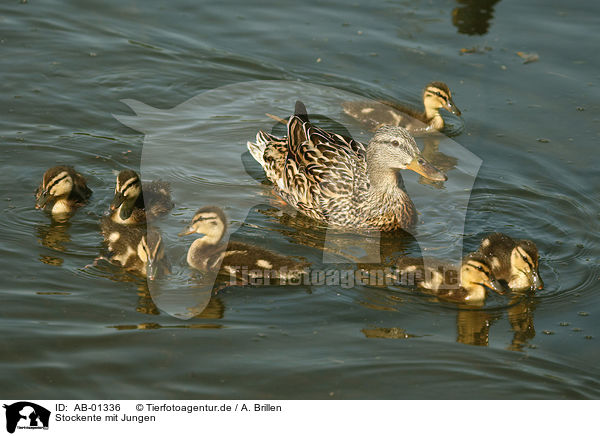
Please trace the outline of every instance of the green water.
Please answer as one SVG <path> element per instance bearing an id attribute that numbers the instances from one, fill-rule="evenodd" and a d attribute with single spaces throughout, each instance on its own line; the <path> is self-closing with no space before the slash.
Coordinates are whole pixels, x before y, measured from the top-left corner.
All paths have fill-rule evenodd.
<path id="1" fill-rule="evenodd" d="M 188 2 L 126 1 L 4 3 L 0 8 L 1 90 L 0 144 L 2 148 L 0 243 L 3 272 L 0 312 L 1 388 L 6 398 L 599 398 L 598 344 L 600 339 L 598 166 L 600 59 L 597 54 L 599 6 L 593 2 L 473 2 L 472 6 L 454 1 L 329 3 L 221 2 L 217 7 Z M 116 169 L 139 169 L 151 149 L 145 135 L 114 118 L 134 115 L 123 99 L 136 100 L 164 112 L 190 100 L 204 102 L 219 89 L 230 89 L 231 105 L 217 99 L 197 109 L 200 136 L 187 139 L 198 146 L 197 160 L 184 165 L 176 153 L 160 175 L 189 190 L 174 190 L 176 207 L 166 222 L 166 240 L 174 250 L 174 261 L 181 261 L 186 247 L 173 235 L 202 203 L 222 202 L 239 227 L 233 237 L 322 264 L 324 235 L 280 214 L 268 186 L 260 183 L 261 173 L 248 161 L 243 138 L 270 123 L 257 113 L 243 113 L 241 108 L 272 101 L 273 113 L 289 115 L 291 96 L 265 92 L 255 96 L 238 84 L 264 80 L 296 82 L 371 97 L 384 97 L 418 105 L 421 88 L 431 79 L 448 82 L 464 120 L 464 131 L 452 141 L 482 160 L 466 211 L 464 251 L 474 250 L 483 234 L 498 231 L 537 242 L 545 289 L 515 302 L 496 300 L 485 310 L 463 310 L 401 289 L 325 286 L 231 288 L 219 293 L 200 316 L 184 321 L 155 306 L 145 282 L 106 264 L 85 269 L 103 249 L 97 221 L 111 203 Z M 46 169 L 60 163 L 71 164 L 87 176 L 94 197 L 65 225 L 52 225 L 47 215 L 35 209 L 33 193 Z M 404 176 L 421 215 L 420 231 L 443 243 L 440 256 L 464 236 L 443 229 L 446 218 L 454 213 L 450 199 L 462 172 L 452 169 L 445 190 L 418 184 L 417 176 Z M 310 109 L 360 134 L 360 129 L 331 105 L 326 93 L 308 96 Z M 516 52 L 536 53 L 540 60 L 525 64 Z M 402 249 L 416 256 L 419 247 L 410 242 Z M 172 122 L 173 137 L 183 126 Z"/>

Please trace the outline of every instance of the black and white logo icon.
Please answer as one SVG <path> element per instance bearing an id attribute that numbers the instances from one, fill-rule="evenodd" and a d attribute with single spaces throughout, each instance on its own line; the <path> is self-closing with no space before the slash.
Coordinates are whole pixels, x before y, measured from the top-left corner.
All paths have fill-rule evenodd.
<path id="1" fill-rule="evenodd" d="M 22 401 L 7 405 L 2 405 L 6 410 L 6 430 L 10 433 L 14 433 L 15 429 L 48 429 L 49 421 L 51 412 L 43 407 L 31 402 Z"/>

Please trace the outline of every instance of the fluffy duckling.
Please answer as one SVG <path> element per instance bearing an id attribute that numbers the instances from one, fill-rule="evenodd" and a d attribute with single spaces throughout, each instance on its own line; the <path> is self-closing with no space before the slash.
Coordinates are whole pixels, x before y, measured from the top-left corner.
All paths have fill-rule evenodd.
<path id="1" fill-rule="evenodd" d="M 152 280 L 158 275 L 170 272 L 170 266 L 165 254 L 161 235 L 156 229 L 139 226 L 129 226 L 116 223 L 108 217 L 103 217 L 101 221 L 101 229 L 110 254 L 108 261 L 125 269 L 139 274 Z"/>
<path id="2" fill-rule="evenodd" d="M 505 281 L 511 290 L 521 291 L 529 289 L 534 290 L 538 290 L 543 289 L 543 282 L 539 274 L 539 253 L 535 244 L 529 240 L 515 240 L 503 233 L 496 233 L 486 236 L 482 241 L 478 250 L 481 254 L 485 256 L 496 278 Z"/>
<path id="3" fill-rule="evenodd" d="M 169 212 L 173 208 L 173 204 L 170 193 L 170 187 L 167 182 L 159 181 L 153 181 L 142 184 L 141 180 L 136 172 L 132 170 L 122 170 L 117 177 L 114 198 L 110 206 L 111 212 L 111 219 L 116 223 L 130 225 L 143 224 Z"/>
<path id="4" fill-rule="evenodd" d="M 187 262 L 193 268 L 203 271 L 217 271 L 221 274 L 240 279 L 242 284 L 246 284 L 248 278 L 260 277 L 281 280 L 299 277 L 303 272 L 306 265 L 297 261 L 258 247 L 244 243 L 234 242 L 226 243 L 222 241 L 227 229 L 227 218 L 220 207 L 208 206 L 199 209 L 195 214 L 190 224 L 178 236 L 182 236 L 195 233 L 202 235 L 192 243 L 187 254 Z"/>
<path id="5" fill-rule="evenodd" d="M 472 253 L 463 259 L 460 266 L 436 263 L 436 268 L 425 267 L 422 259 L 407 258 L 401 259 L 398 265 L 400 274 L 405 274 L 408 281 L 414 280 L 415 285 L 438 298 L 449 301 L 482 305 L 486 296 L 486 288 L 502 294 L 502 292 L 485 257 L 479 253 Z"/>
<path id="6" fill-rule="evenodd" d="M 68 166 L 56 166 L 49 169 L 44 173 L 42 181 L 36 192 L 36 209 L 47 208 L 53 216 L 62 216 L 74 213 L 77 208 L 85 205 L 93 192 L 87 187 L 85 178 L 72 167 Z"/>
<path id="7" fill-rule="evenodd" d="M 413 108 L 387 101 L 383 101 L 379 104 L 359 101 L 342 103 L 342 107 L 345 113 L 366 125 L 369 130 L 374 131 L 382 125 L 388 125 L 404 127 L 412 134 L 443 130 L 444 126 L 444 121 L 439 111 L 443 108 L 460 117 L 461 112 L 453 102 L 450 90 L 445 83 L 435 81 L 428 84 L 423 91 L 423 97 L 424 111 L 421 112 Z M 426 124 L 425 129 L 421 123 Z"/>

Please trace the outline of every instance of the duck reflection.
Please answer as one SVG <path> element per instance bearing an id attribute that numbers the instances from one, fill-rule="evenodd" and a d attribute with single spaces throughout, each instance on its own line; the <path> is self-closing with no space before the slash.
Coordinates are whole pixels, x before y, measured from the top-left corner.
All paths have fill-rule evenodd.
<path id="1" fill-rule="evenodd" d="M 494 5 L 500 0 L 456 0 L 461 6 L 457 7 L 452 10 L 452 23 L 457 29 L 458 33 L 473 35 L 483 35 L 487 33 L 490 25 L 490 21 L 493 17 L 494 9 Z"/>
<path id="2" fill-rule="evenodd" d="M 159 315 L 160 311 L 154 302 L 146 282 L 138 287 L 137 297 L 138 295 L 138 301 L 136 309 L 137 312 L 150 315 Z M 225 311 L 225 305 L 221 299 L 213 295 L 209 302 L 203 310 L 191 319 L 222 319 Z"/>
<path id="3" fill-rule="evenodd" d="M 66 250 L 66 244 L 70 242 L 71 238 L 69 233 L 69 229 L 71 225 L 70 221 L 54 220 L 54 219 L 48 224 L 37 225 L 36 232 L 40 244 L 54 251 L 64 253 Z M 55 256 L 51 256 L 44 254 L 40 254 L 39 259 L 41 262 L 49 265 L 59 266 L 63 264 L 64 260 L 63 258 Z"/>

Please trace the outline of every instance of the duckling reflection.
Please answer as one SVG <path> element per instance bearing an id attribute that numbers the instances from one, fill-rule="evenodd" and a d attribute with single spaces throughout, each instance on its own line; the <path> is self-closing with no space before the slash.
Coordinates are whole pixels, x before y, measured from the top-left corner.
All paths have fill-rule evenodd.
<path id="1" fill-rule="evenodd" d="M 345 113 L 362 123 L 367 129 L 374 131 L 383 125 L 405 127 L 412 135 L 440 131 L 446 126 L 439 110 L 443 108 L 460 117 L 461 112 L 453 101 L 449 87 L 443 82 L 435 81 L 426 85 L 422 95 L 424 110 L 420 111 L 414 108 L 393 102 L 386 101 L 376 102 L 367 102 L 359 101 L 342 103 L 342 107 Z"/>
<path id="2" fill-rule="evenodd" d="M 85 178 L 72 167 L 60 165 L 50 168 L 44 174 L 41 183 L 36 192 L 36 209 L 44 209 L 50 212 L 54 220 L 61 222 L 67 221 L 77 209 L 86 204 L 93 191 L 87 187 Z"/>
<path id="3" fill-rule="evenodd" d="M 46 247 L 56 251 L 65 252 L 66 249 L 65 244 L 71 241 L 69 230 L 71 223 L 67 221 L 64 222 L 52 220 L 50 224 L 37 225 L 36 231 L 39 242 Z"/>
<path id="4" fill-rule="evenodd" d="M 539 253 L 535 243 L 529 240 L 514 240 L 507 235 L 500 233 L 495 233 L 483 238 L 478 250 L 488 261 L 493 273 L 498 280 L 505 281 L 510 289 L 519 291 L 528 289 L 535 290 L 539 290 L 543 288 L 543 282 L 539 274 Z"/>
<path id="5" fill-rule="evenodd" d="M 488 288 L 501 294 L 501 288 L 495 279 L 485 257 L 478 253 L 472 253 L 465 257 L 459 266 L 436 261 L 432 261 L 425 264 L 422 259 L 406 258 L 399 259 L 398 266 L 401 274 L 405 274 L 424 292 L 435 296 L 441 300 L 480 306 L 484 304 Z"/>
<path id="6" fill-rule="evenodd" d="M 458 33 L 473 35 L 483 35 L 487 33 L 489 28 L 489 21 L 493 18 L 494 6 L 499 0 L 457 0 L 457 2 L 465 6 L 456 7 L 452 11 L 452 23 L 457 29 Z"/>
<path id="7" fill-rule="evenodd" d="M 446 174 L 450 171 L 456 168 L 459 160 L 454 157 L 439 151 L 440 136 L 427 136 L 423 138 L 423 148 L 422 153 L 426 160 L 441 171 Z M 434 181 L 424 177 L 420 176 L 418 182 L 421 184 L 433 186 L 439 189 L 444 186 L 444 182 L 440 181 Z"/>
<path id="8" fill-rule="evenodd" d="M 120 266 L 126 270 L 136 273 L 151 280 L 162 274 L 170 273 L 170 265 L 165 254 L 161 234 L 155 229 L 151 228 L 147 229 L 143 226 L 135 227 L 117 224 L 108 217 L 103 217 L 101 221 L 101 230 L 109 251 L 109 256 L 108 260 L 112 263 Z"/>
<path id="9" fill-rule="evenodd" d="M 110 206 L 110 216 L 112 221 L 119 224 L 133 225 L 144 224 L 153 220 L 167 213 L 172 209 L 174 205 L 171 199 L 170 187 L 168 183 L 163 181 L 155 181 L 142 183 L 137 173 L 132 170 L 123 170 L 118 175 L 116 180 L 115 193 L 114 198 Z"/>
<path id="10" fill-rule="evenodd" d="M 190 224 L 178 236 L 183 236 L 196 233 L 201 236 L 191 244 L 187 254 L 187 262 L 192 268 L 206 272 L 215 272 L 230 279 L 235 278 L 235 285 L 258 284 L 261 282 L 250 283 L 248 279 L 283 280 L 297 278 L 303 274 L 307 264 L 295 260 L 249 244 L 234 242 L 226 243 L 222 241 L 228 227 L 225 213 L 217 206 L 207 206 L 199 209 L 195 214 Z"/>
<path id="11" fill-rule="evenodd" d="M 136 309 L 137 312 L 150 315 L 159 315 L 161 312 L 154 302 L 154 301 L 148 288 L 147 282 L 143 282 L 138 288 L 138 301 Z M 194 318 L 203 319 L 221 319 L 224 317 L 225 307 L 224 303 L 219 297 L 213 296 L 205 307 L 201 312 L 194 316 Z"/>

